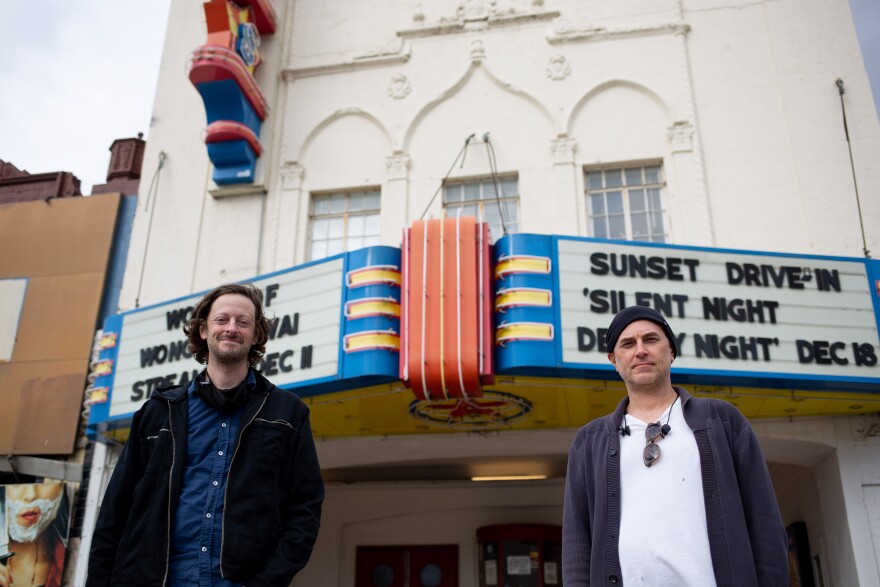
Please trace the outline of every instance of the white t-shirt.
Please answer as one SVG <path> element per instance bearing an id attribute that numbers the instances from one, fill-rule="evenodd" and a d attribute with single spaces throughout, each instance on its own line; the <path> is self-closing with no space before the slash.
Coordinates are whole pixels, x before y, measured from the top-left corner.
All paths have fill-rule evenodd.
<path id="1" fill-rule="evenodd" d="M 699 455 L 694 434 L 684 421 L 680 399 L 674 403 L 669 421 L 670 433 L 655 443 L 661 448 L 661 456 L 650 468 L 645 466 L 643 458 L 646 423 L 627 414 L 626 419 L 631 435 L 621 437 L 621 521 L 619 541 L 619 555 L 624 586 L 683 586 L 704 587 L 716 585 L 714 576 L 708 537 Z M 667 422 L 668 410 L 659 419 L 662 425 Z"/>

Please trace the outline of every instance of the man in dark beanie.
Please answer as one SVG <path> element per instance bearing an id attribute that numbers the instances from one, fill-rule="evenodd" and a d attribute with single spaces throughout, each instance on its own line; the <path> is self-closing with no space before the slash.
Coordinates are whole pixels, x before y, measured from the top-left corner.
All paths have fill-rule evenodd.
<path id="1" fill-rule="evenodd" d="M 592 421 L 578 431 L 570 448 L 564 503 L 563 538 L 563 583 L 568 587 L 593 585 L 788 586 L 787 538 L 770 478 L 757 438 L 745 417 L 731 404 L 720 400 L 691 397 L 683 388 L 671 385 L 671 364 L 681 353 L 670 325 L 660 313 L 644 306 L 626 307 L 613 318 L 606 334 L 607 356 L 626 385 L 627 394 L 612 414 Z"/>

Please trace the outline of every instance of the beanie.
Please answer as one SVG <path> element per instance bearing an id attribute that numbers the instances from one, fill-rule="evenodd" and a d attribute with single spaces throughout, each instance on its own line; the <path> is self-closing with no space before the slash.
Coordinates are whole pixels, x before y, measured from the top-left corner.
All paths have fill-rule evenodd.
<path id="1" fill-rule="evenodd" d="M 669 341 L 673 353 L 677 358 L 678 352 L 674 335 L 668 323 L 660 313 L 651 308 L 642 306 L 632 306 L 622 310 L 614 316 L 609 327 L 606 332 L 605 339 L 607 352 L 613 352 L 615 346 L 621 334 L 626 327 L 634 321 L 643 320 L 649 320 L 659 325 L 662 329 Z"/>

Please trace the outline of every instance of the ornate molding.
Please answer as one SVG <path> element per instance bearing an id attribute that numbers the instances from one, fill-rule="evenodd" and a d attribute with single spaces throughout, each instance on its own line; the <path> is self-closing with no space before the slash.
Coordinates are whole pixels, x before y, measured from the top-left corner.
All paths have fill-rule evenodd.
<path id="1" fill-rule="evenodd" d="M 397 180 L 406 179 L 408 176 L 408 170 L 410 162 L 410 157 L 404 153 L 397 153 L 386 158 L 386 166 L 388 173 L 388 178 L 391 180 Z"/>
<path id="2" fill-rule="evenodd" d="M 559 137 L 550 141 L 553 154 L 554 164 L 575 164 L 575 159 L 574 155 L 577 148 L 577 143 L 576 139 L 569 137 Z"/>
<path id="3" fill-rule="evenodd" d="M 547 35 L 548 43 L 555 44 L 568 42 L 589 41 L 634 36 L 646 36 L 664 34 L 686 35 L 690 30 L 690 26 L 682 21 L 635 27 L 611 29 L 589 25 L 578 25 L 562 18 L 557 18 L 553 22 L 550 30 Z"/>
<path id="4" fill-rule="evenodd" d="M 532 0 L 531 4 L 532 8 L 521 9 L 511 6 L 503 9 L 498 7 L 498 0 L 464 0 L 458 4 L 453 15 L 440 18 L 433 22 L 427 22 L 422 7 L 418 5 L 412 21 L 418 25 L 414 28 L 398 31 L 397 35 L 402 38 L 409 38 L 461 33 L 476 30 L 482 30 L 499 27 L 511 26 L 526 21 L 548 21 L 560 16 L 560 11 L 543 10 L 543 0 Z"/>
<path id="5" fill-rule="evenodd" d="M 395 99 L 404 99 L 412 90 L 411 83 L 405 74 L 395 74 L 391 79 L 387 92 L 389 96 Z"/>
<path id="6" fill-rule="evenodd" d="M 548 62 L 545 72 L 548 78 L 555 81 L 559 81 L 563 80 L 569 76 L 571 72 L 571 68 L 569 63 L 565 56 L 558 54 L 553 56 L 552 56 Z"/>
<path id="7" fill-rule="evenodd" d="M 692 124 L 688 121 L 677 121 L 671 126 L 667 128 L 667 138 L 670 144 L 671 149 L 673 153 L 691 152 L 694 148 L 693 143 L 694 129 Z"/>
<path id="8" fill-rule="evenodd" d="M 295 162 L 285 162 L 280 169 L 281 183 L 282 190 L 298 190 L 302 188 L 302 182 L 304 175 L 304 167 Z"/>
<path id="9" fill-rule="evenodd" d="M 263 183 L 245 184 L 232 184 L 224 186 L 218 186 L 212 183 L 208 191 L 211 196 L 216 199 L 220 199 L 228 197 L 241 196 L 265 196 L 267 193 L 267 188 Z"/>
<path id="10" fill-rule="evenodd" d="M 296 79 L 390 65 L 407 63 L 411 55 L 411 45 L 400 38 L 391 41 L 384 46 L 350 54 L 341 61 L 320 63 L 313 60 L 294 61 L 286 66 L 281 73 L 282 79 L 289 83 Z"/>
<path id="11" fill-rule="evenodd" d="M 481 40 L 477 39 L 477 40 L 472 41 L 470 48 L 470 58 L 472 62 L 480 62 L 486 58 L 486 52 L 484 44 Z"/>

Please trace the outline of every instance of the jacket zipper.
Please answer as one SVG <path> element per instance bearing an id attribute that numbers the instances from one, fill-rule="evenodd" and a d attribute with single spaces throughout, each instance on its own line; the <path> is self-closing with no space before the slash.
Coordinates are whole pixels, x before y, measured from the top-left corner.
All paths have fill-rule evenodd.
<path id="1" fill-rule="evenodd" d="M 262 402 L 249 421 L 242 426 L 238 432 L 238 436 L 236 446 L 230 459 L 229 469 L 227 475 L 226 484 L 224 488 L 224 493 L 223 504 L 224 508 L 223 515 L 221 519 L 221 537 L 220 560 L 220 570 L 221 578 L 226 578 L 224 573 L 223 562 L 225 535 L 225 518 L 227 511 L 226 504 L 229 484 L 229 480 L 234 460 L 240 446 L 240 440 L 243 436 L 245 430 L 256 418 L 265 404 L 268 398 L 268 392 L 264 397 Z"/>
<path id="2" fill-rule="evenodd" d="M 166 563 L 165 572 L 162 583 L 163 587 L 167 584 L 168 575 L 170 566 L 170 541 L 171 519 L 171 510 L 172 488 L 174 464 L 176 453 L 176 444 L 173 429 L 173 416 L 171 402 L 168 403 L 169 415 L 169 428 L 172 444 L 172 460 L 171 467 L 169 471 L 168 504 L 166 531 Z"/>

